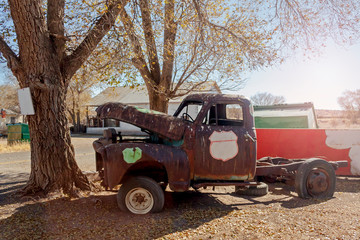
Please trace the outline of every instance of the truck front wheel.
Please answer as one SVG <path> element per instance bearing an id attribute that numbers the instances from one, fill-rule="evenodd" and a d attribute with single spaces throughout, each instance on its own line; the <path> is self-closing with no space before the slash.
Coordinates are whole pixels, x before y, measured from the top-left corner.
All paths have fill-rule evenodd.
<path id="1" fill-rule="evenodd" d="M 137 176 L 128 179 L 121 187 L 118 192 L 117 197 L 117 202 L 120 209 L 125 212 L 130 212 L 136 214 L 145 214 L 151 212 L 157 212 L 161 211 L 164 205 L 164 193 L 162 189 L 157 182 L 152 179 L 148 177 L 141 176 Z"/>
<path id="2" fill-rule="evenodd" d="M 306 161 L 298 168 L 295 181 L 295 188 L 298 195 L 302 198 L 318 198 L 320 199 L 325 198 L 329 198 L 333 196 L 335 189 L 336 178 L 334 169 L 327 161 L 320 159 L 311 159 Z"/>

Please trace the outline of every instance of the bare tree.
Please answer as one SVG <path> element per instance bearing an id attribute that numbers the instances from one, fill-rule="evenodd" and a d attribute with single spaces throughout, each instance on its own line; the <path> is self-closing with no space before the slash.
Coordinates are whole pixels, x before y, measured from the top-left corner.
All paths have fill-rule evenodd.
<path id="1" fill-rule="evenodd" d="M 359 38 L 360 21 L 357 13 L 360 6 L 359 1 L 351 0 L 344 4 L 341 0 L 309 1 L 282 0 L 268 1 L 240 0 L 236 1 L 216 0 L 194 0 L 180 1 L 170 0 L 168 1 L 131 1 L 128 6 L 123 8 L 116 29 L 110 42 L 113 47 L 116 40 L 121 40 L 121 48 L 113 48 L 117 51 L 116 58 L 119 74 L 127 84 L 130 79 L 142 79 L 146 85 L 149 95 L 151 108 L 157 110 L 166 112 L 169 99 L 185 94 L 210 80 L 216 81 L 220 86 L 238 87 L 244 84 L 240 75 L 244 72 L 277 63 L 281 63 L 289 54 L 302 48 L 314 55 L 327 39 L 331 37 L 341 44 L 351 44 Z"/>
<path id="2" fill-rule="evenodd" d="M 16 79 L 11 73 L 9 70 L 4 67 L 5 68 L 1 70 L 4 72 L 5 78 L 2 84 L 0 84 L 0 93 L 1 91 L 0 98 L 0 108 L 3 109 L 9 109 L 16 112 L 19 112 L 19 106 L 17 94 L 17 90 L 19 89 Z"/>
<path id="3" fill-rule="evenodd" d="M 352 90 L 354 91 L 349 90 L 345 91 L 338 99 L 338 103 L 341 107 L 341 108 L 345 110 L 346 114 L 351 121 L 351 122 L 355 124 L 358 123 L 358 119 L 360 118 L 360 89 Z"/>
<path id="4" fill-rule="evenodd" d="M 281 104 L 285 103 L 285 98 L 282 96 L 276 96 L 266 92 L 261 92 L 263 93 L 257 93 L 254 95 L 250 97 L 251 101 L 253 105 L 263 106 L 268 105 Z"/>
<path id="5" fill-rule="evenodd" d="M 101 75 L 102 71 L 97 70 L 95 67 L 88 63 L 86 63 L 79 69 L 73 77 L 68 89 L 67 100 L 67 109 L 74 127 L 74 132 L 82 132 L 81 125 L 81 119 L 85 118 L 86 111 L 85 106 L 87 102 L 91 99 L 92 88 L 100 84 L 105 78 Z"/>
<path id="6" fill-rule="evenodd" d="M 31 140 L 31 172 L 29 181 L 24 189 L 25 193 L 47 192 L 55 190 L 61 190 L 67 194 L 75 194 L 75 188 L 90 190 L 89 182 L 77 166 L 74 155 L 74 149 L 71 143 L 66 114 L 66 105 L 65 101 L 68 87 L 71 82 L 71 78 L 93 51 L 105 35 L 113 25 L 117 16 L 127 1 L 105 1 L 108 3 L 86 34 L 81 43 L 72 49 L 66 49 L 66 44 L 69 39 L 65 34 L 65 26 L 64 22 L 66 5 L 65 0 L 47 0 L 45 6 L 42 0 L 25 1 L 21 0 L 9 0 L 5 8 L 10 10 L 11 17 L 16 35 L 16 46 L 8 44 L 4 38 L 8 36 L 8 24 L 4 29 L 0 38 L 0 51 L 7 62 L 8 66 L 16 78 L 21 88 L 29 87 L 33 101 L 35 111 L 35 115 L 28 116 Z"/>
<path id="7" fill-rule="evenodd" d="M 3 109 L 9 109 L 13 111 L 18 111 L 18 105 L 17 92 L 17 88 L 14 86 L 10 84 L 2 84 L 4 85 L 0 85 L 0 93 L 1 91 L 0 98 L 0 108 Z"/>
<path id="8" fill-rule="evenodd" d="M 248 68 L 255 68 L 262 65 L 267 65 L 277 58 L 275 51 L 264 43 L 271 40 L 271 32 L 261 31 L 264 23 L 256 20 L 254 16 L 233 4 L 226 1 L 179 1 L 172 0 L 168 1 L 132 1 L 128 8 L 124 7 L 121 12 L 114 37 L 128 43 L 120 47 L 129 51 L 120 51 L 116 54 L 121 73 L 125 75 L 125 80 L 130 75 L 135 75 L 143 80 L 148 90 L 151 109 L 167 112 L 168 100 L 185 94 L 195 89 L 199 89 L 203 83 L 216 80 L 219 85 L 229 87 L 240 86 L 243 80 L 239 77 L 241 72 Z M 225 10 L 228 5 L 231 9 Z"/>

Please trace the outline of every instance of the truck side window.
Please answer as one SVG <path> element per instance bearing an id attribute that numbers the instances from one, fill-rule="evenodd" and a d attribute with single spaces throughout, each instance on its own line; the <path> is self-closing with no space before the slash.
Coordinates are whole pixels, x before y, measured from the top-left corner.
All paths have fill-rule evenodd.
<path id="1" fill-rule="evenodd" d="M 218 104 L 211 106 L 202 123 L 205 124 L 209 125 L 230 126 L 243 126 L 243 113 L 242 106 L 238 104 Z"/>
<path id="2" fill-rule="evenodd" d="M 193 122 L 197 117 L 203 105 L 203 103 L 198 101 L 190 101 L 183 105 L 181 109 L 178 109 L 174 116 L 179 117 L 177 118 L 182 118 L 188 121 Z"/>
<path id="3" fill-rule="evenodd" d="M 226 119 L 237 121 L 243 121 L 243 113 L 241 105 L 237 104 L 230 104 L 226 105 Z"/>

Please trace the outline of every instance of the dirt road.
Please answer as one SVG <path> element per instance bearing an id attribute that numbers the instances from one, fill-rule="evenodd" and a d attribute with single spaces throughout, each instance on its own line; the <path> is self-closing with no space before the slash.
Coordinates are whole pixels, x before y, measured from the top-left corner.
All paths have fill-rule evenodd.
<path id="1" fill-rule="evenodd" d="M 31 165 L 30 160 L 30 151 L 26 151 L 22 152 L 0 153 L 0 205 L 4 203 L 8 199 L 10 191 L 16 189 L 25 184 L 29 177 Z M 87 172 L 91 171 L 95 171 L 95 156 L 94 151 L 92 147 L 92 142 L 98 137 L 90 136 L 79 135 L 72 137 L 72 142 L 74 146 L 75 150 L 75 157 L 78 164 L 81 170 Z M 2 140 L 1 144 L 6 144 L 6 140 Z"/>
<path id="2" fill-rule="evenodd" d="M 79 166 L 82 171 L 95 171 L 95 156 L 94 151 L 92 147 L 92 142 L 97 138 L 93 136 L 88 137 L 83 135 L 72 136 L 72 142 L 74 146 L 75 150 L 75 157 L 77 162 Z M 24 152 L 0 153 L 0 174 L 5 174 L 10 172 L 17 173 L 30 173 L 30 154 L 29 150 Z M 4 141 L 0 144 L 5 144 L 5 140 L 1 140 Z"/>

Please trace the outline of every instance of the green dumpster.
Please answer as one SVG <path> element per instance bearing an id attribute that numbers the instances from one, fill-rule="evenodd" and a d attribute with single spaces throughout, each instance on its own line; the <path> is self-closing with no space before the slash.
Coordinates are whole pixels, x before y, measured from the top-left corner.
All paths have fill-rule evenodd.
<path id="1" fill-rule="evenodd" d="M 8 136 L 7 140 L 9 145 L 10 145 L 17 142 L 30 141 L 30 137 L 28 124 L 20 123 L 16 123 L 18 124 L 7 124 L 8 132 Z"/>

